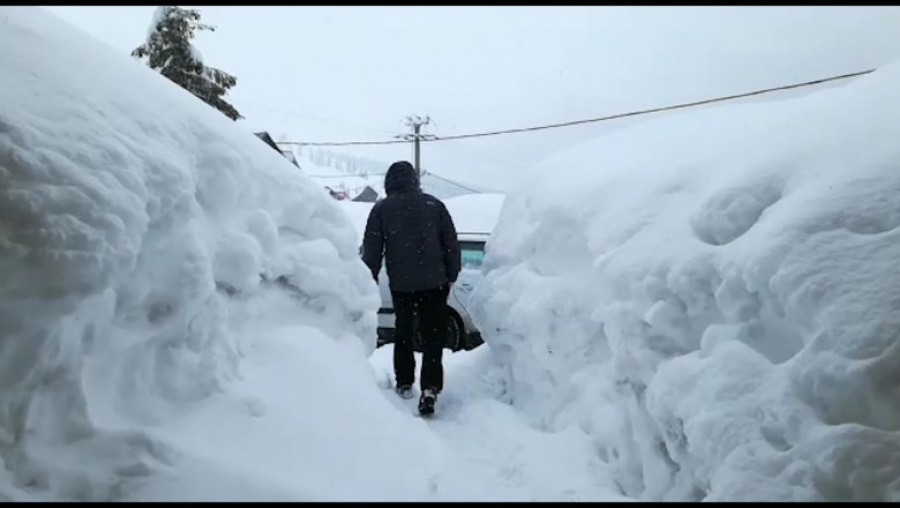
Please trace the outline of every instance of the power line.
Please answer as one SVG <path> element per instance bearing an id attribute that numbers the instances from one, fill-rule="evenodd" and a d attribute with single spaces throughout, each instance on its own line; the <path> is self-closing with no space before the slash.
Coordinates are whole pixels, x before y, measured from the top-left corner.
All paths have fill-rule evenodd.
<path id="1" fill-rule="evenodd" d="M 438 136 L 420 139 L 421 142 L 447 141 L 535 131 L 593 123 L 668 111 L 727 101 L 781 91 L 805 87 L 864 75 L 874 72 L 875 68 L 867 70 L 809 81 L 737 94 L 717 97 L 709 99 L 622 113 L 596 118 L 578 120 L 537 126 L 446 136 Z M 408 140 L 386 140 L 381 141 L 325 142 L 305 142 L 289 141 L 279 142 L 279 144 L 286 144 L 308 146 L 346 146 L 369 145 L 386 145 L 408 143 Z"/>
<path id="2" fill-rule="evenodd" d="M 482 193 L 483 191 L 472 188 L 455 181 L 442 177 L 430 171 L 425 170 L 425 176 L 431 176 L 438 179 L 449 183 L 456 186 L 470 191 L 476 193 Z"/>
<path id="3" fill-rule="evenodd" d="M 342 142 L 308 142 L 284 141 L 276 142 L 279 144 L 306 146 L 348 146 L 371 145 L 405 144 L 411 142 L 406 140 L 386 140 L 384 141 L 364 141 Z"/>
<path id="4" fill-rule="evenodd" d="M 744 93 L 667 106 L 611 115 L 598 118 L 579 120 L 533 127 L 503 130 L 471 134 L 466 134 L 441 137 L 437 140 L 452 140 L 533 131 L 571 126 L 589 123 L 605 121 L 666 111 L 680 109 L 764 94 L 808 86 L 872 73 L 875 69 L 870 70 L 811 81 Z"/>

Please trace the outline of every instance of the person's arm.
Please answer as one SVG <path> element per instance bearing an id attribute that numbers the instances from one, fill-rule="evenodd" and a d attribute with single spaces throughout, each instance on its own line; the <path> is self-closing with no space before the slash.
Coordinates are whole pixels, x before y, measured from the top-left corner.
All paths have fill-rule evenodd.
<path id="1" fill-rule="evenodd" d="M 384 243 L 381 216 L 381 207 L 379 202 L 371 210 L 368 218 L 363 241 L 363 260 L 372 273 L 374 279 L 377 281 L 382 264 Z"/>
<path id="2" fill-rule="evenodd" d="M 441 211 L 441 238 L 444 255 L 444 261 L 447 275 L 451 285 L 456 282 L 461 268 L 461 256 L 456 228 L 450 215 L 446 207 L 442 206 Z"/>

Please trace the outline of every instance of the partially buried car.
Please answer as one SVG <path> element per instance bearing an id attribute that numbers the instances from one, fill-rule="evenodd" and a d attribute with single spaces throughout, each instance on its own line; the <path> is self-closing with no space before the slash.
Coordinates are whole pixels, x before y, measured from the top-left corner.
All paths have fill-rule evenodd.
<path id="1" fill-rule="evenodd" d="M 469 297 L 481 273 L 481 266 L 489 233 L 458 233 L 461 254 L 462 268 L 457 281 L 453 286 L 448 298 L 449 328 L 445 348 L 454 351 L 474 349 L 483 343 L 481 335 L 474 325 L 467 309 Z M 379 281 L 382 304 L 378 312 L 378 347 L 394 342 L 395 330 L 395 315 L 387 276 L 383 271 Z M 421 337 L 417 330 L 414 337 L 414 351 L 422 352 Z"/>

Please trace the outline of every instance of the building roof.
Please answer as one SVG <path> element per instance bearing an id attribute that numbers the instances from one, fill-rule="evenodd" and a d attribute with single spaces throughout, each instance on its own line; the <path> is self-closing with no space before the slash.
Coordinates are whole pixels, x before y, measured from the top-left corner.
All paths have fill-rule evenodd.
<path id="1" fill-rule="evenodd" d="M 261 132 L 253 133 L 271 147 L 280 153 L 282 153 L 278 146 L 269 134 L 265 131 Z"/>

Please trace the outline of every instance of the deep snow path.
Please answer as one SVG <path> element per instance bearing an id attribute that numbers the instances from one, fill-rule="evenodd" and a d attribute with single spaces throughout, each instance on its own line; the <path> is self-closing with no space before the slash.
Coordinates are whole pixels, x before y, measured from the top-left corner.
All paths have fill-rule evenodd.
<path id="1" fill-rule="evenodd" d="M 491 362 L 489 346 L 485 345 L 471 352 L 444 353 L 445 388 L 439 399 L 436 414 L 427 420 L 419 417 L 416 409 L 419 391 L 417 386 L 414 399 L 404 400 L 393 393 L 392 346 L 388 345 L 375 351 L 370 359 L 383 394 L 397 410 L 409 414 L 410 424 L 425 428 L 443 444 L 439 472 L 431 474 L 428 488 L 436 500 L 483 501 L 609 501 L 624 500 L 594 451 L 590 438 L 576 428 L 553 434 L 540 431 L 528 426 L 512 407 L 502 401 L 504 390 L 502 373 Z M 417 372 L 421 362 L 421 355 L 417 355 Z"/>
<path id="2" fill-rule="evenodd" d="M 227 392 L 204 401 L 200 405 L 143 430 L 149 438 L 166 452 L 168 465 L 121 494 L 120 500 L 132 501 L 596 501 L 623 500 L 588 436 L 575 427 L 553 434 L 530 427 L 516 410 L 504 402 L 504 376 L 491 357 L 489 347 L 444 356 L 445 390 L 439 399 L 436 416 L 424 420 L 416 412 L 417 398 L 402 401 L 392 390 L 391 346 L 374 351 L 368 362 L 359 362 L 357 343 L 338 342 L 310 328 L 280 329 L 274 324 L 272 330 L 259 330 L 264 337 L 245 349 L 241 376 L 232 383 Z"/>

